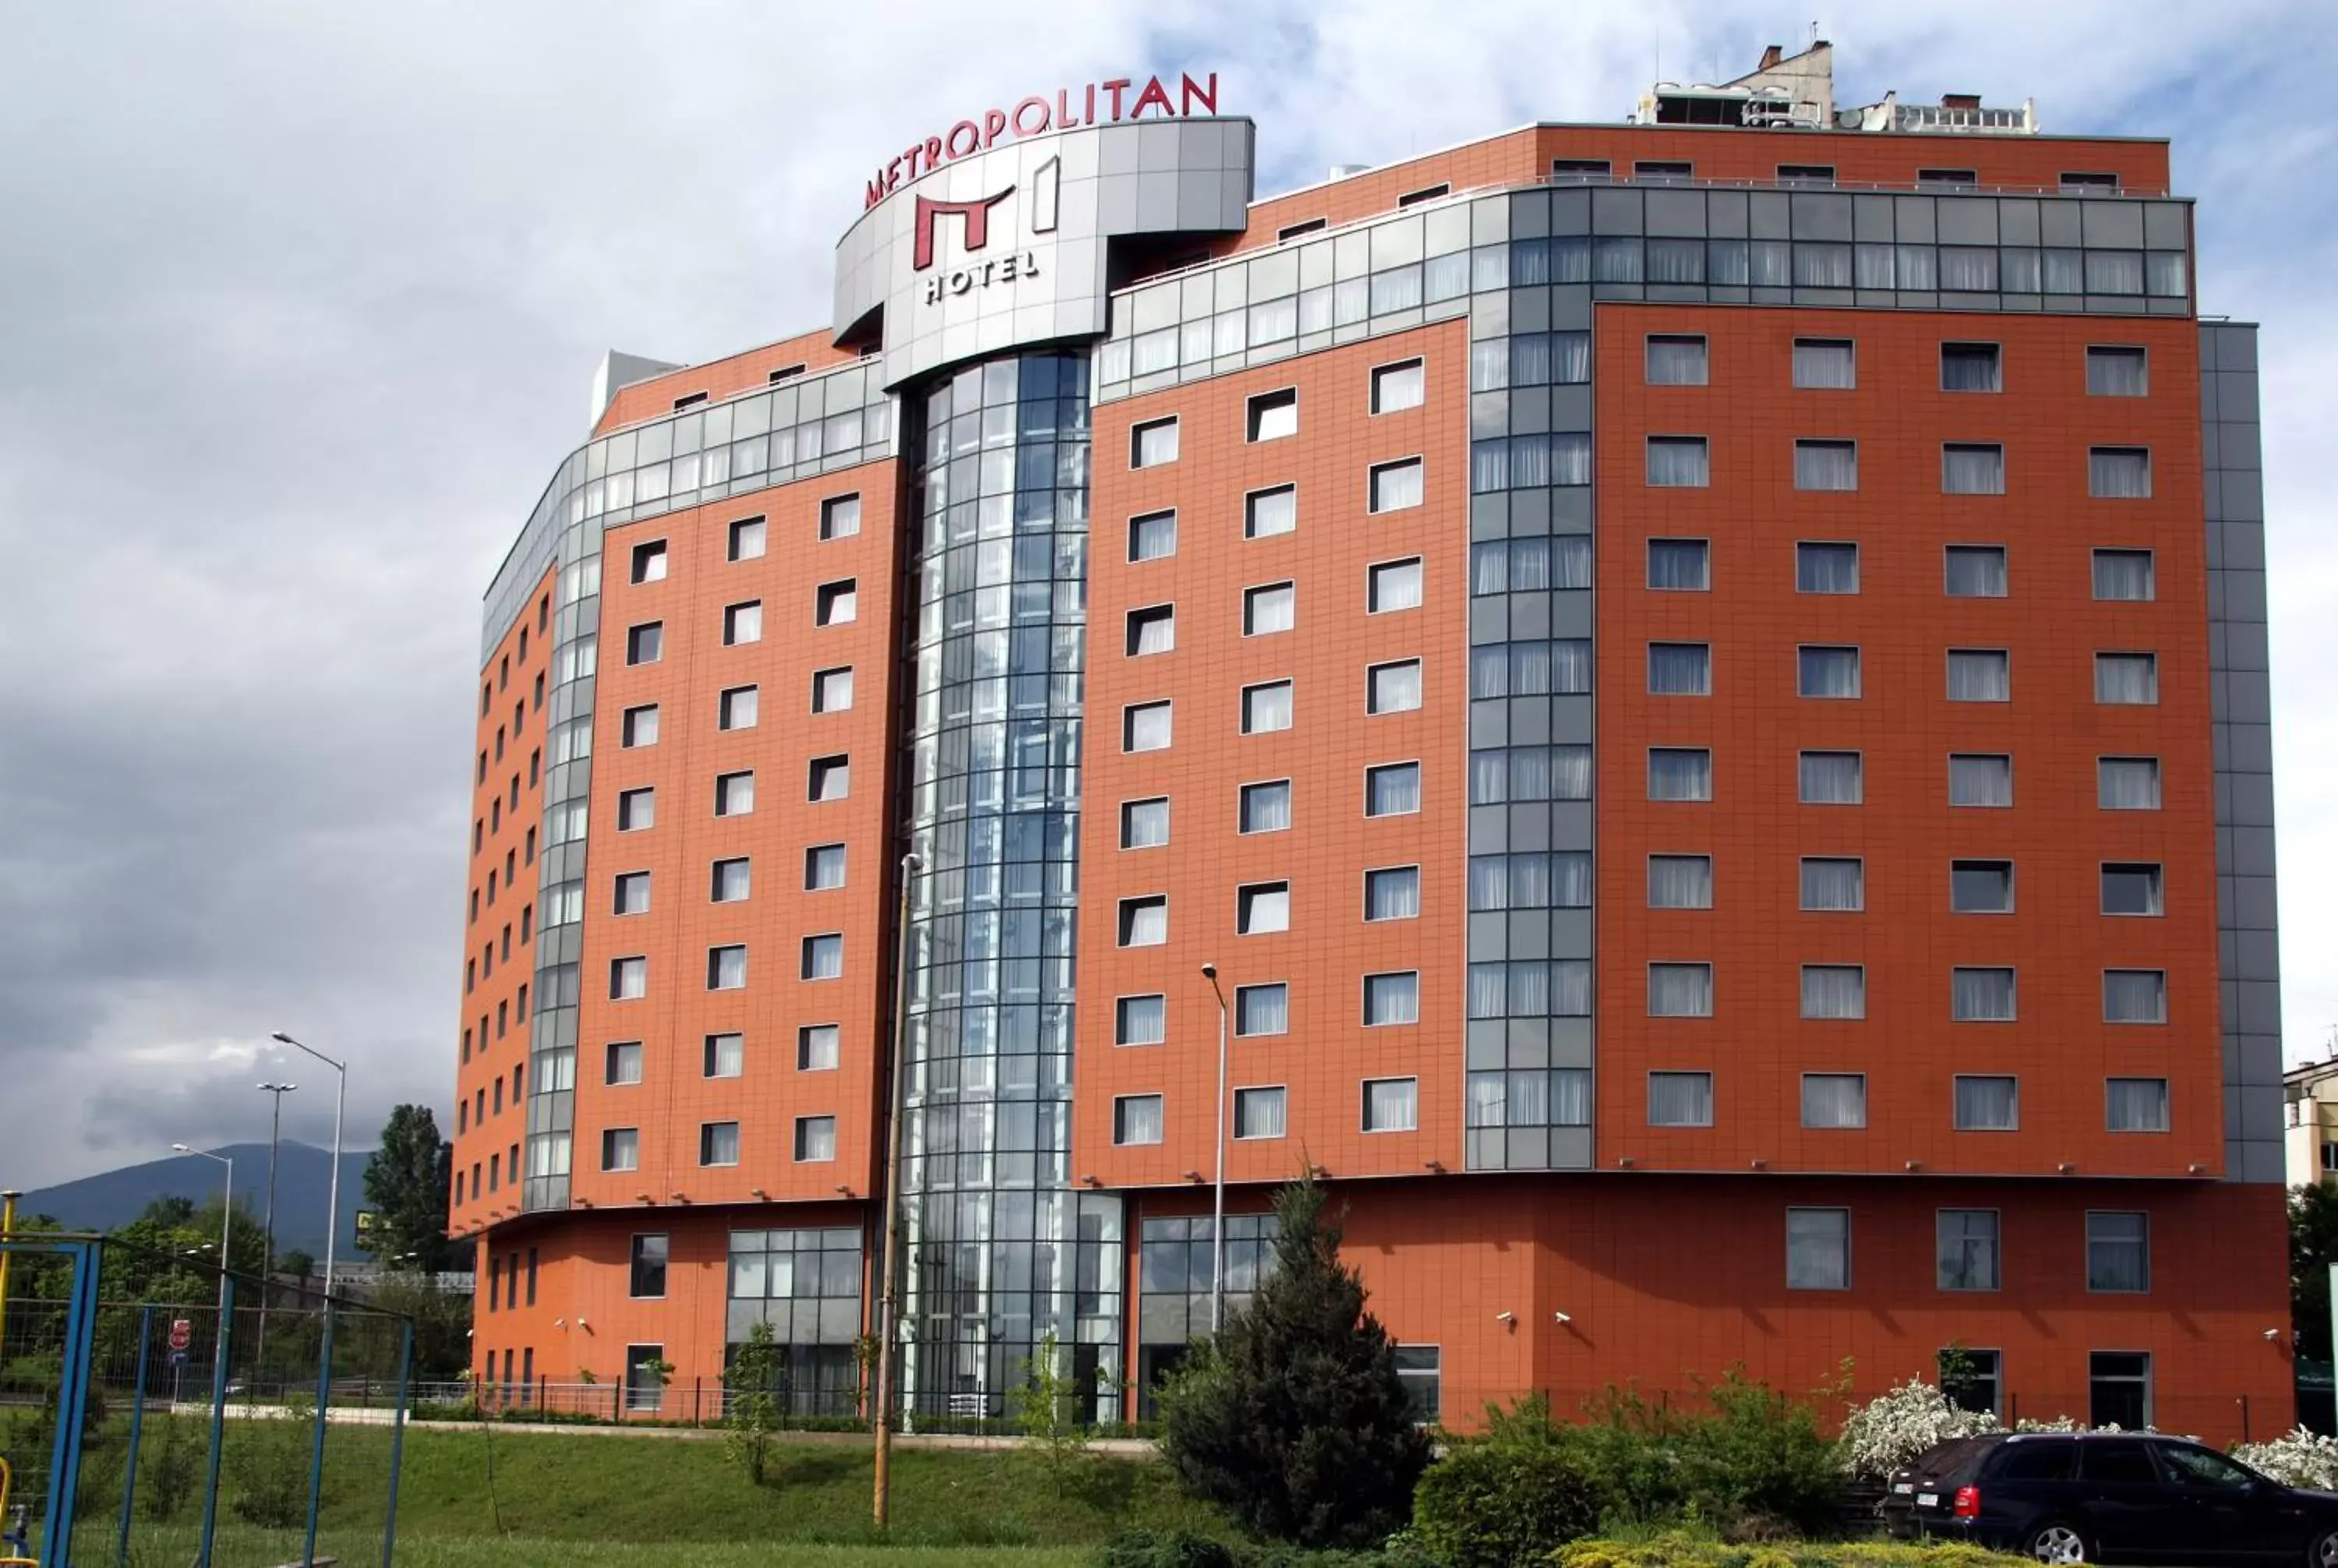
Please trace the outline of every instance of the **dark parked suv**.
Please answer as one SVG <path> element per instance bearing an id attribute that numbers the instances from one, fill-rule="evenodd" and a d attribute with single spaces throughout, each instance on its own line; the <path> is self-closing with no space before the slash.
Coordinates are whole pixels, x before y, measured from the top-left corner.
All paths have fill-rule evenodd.
<path id="1" fill-rule="evenodd" d="M 2296 1568 L 2338 1568 L 2338 1494 L 2277 1485 L 2227 1456 L 2193 1442 L 2147 1433 L 1995 1434 L 1941 1443 L 1891 1476 L 1881 1512 L 1893 1535 L 1942 1537 L 2024 1553 L 2048 1563 L 2159 1562 L 2191 1564 L 2283 1563 Z"/>

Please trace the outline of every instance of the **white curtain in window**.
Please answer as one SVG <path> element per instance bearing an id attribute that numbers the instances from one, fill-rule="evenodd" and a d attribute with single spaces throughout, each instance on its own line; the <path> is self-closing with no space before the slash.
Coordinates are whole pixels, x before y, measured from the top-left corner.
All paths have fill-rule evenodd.
<path id="1" fill-rule="evenodd" d="M 1509 588 L 1513 591 L 1538 591 L 1551 586 L 1552 557 L 1551 541 L 1547 538 L 1522 538 L 1510 541 L 1508 551 Z"/>
<path id="2" fill-rule="evenodd" d="M 2107 1081 L 2107 1130 L 2117 1132 L 2166 1132 L 2169 1127 L 2167 1080 L 2158 1078 L 2113 1078 Z"/>
<path id="3" fill-rule="evenodd" d="M 1547 384 L 1550 371 L 1550 351 L 1547 334 L 1533 333 L 1482 341 L 1472 345 L 1470 361 L 1471 391 L 1500 390 L 1514 385 L 1523 387 Z"/>
<path id="4" fill-rule="evenodd" d="M 1708 382 L 1706 339 L 1700 336 L 1651 336 L 1646 339 L 1645 378 L 1649 385 L 1701 386 Z"/>
<path id="5" fill-rule="evenodd" d="M 1950 701 L 1999 702 L 2009 701 L 2009 656 L 2002 650 L 1950 650 L 1948 656 L 1948 696 Z"/>
<path id="6" fill-rule="evenodd" d="M 710 1166 L 726 1166 L 737 1164 L 739 1160 L 739 1127 L 737 1122 L 707 1123 L 703 1129 L 702 1163 Z"/>
<path id="7" fill-rule="evenodd" d="M 1741 240 L 1715 240 L 1708 242 L 1707 258 L 1708 278 L 1711 283 L 1744 287 L 1751 280 L 1747 242 Z"/>
<path id="8" fill-rule="evenodd" d="M 1593 554 L 1590 537 L 1586 534 L 1558 535 L 1550 541 L 1551 557 L 1548 586 L 1557 589 L 1587 589 L 1592 586 Z"/>
<path id="9" fill-rule="evenodd" d="M 1952 755 L 1950 760 L 1950 805 L 1961 807 L 2009 807 L 2012 803 L 2012 779 L 2010 757 L 1984 754 Z"/>
<path id="10" fill-rule="evenodd" d="M 1240 1089 L 1236 1093 L 1237 1136 L 1244 1138 L 1280 1138 L 1285 1135 L 1286 1092 L 1281 1088 Z"/>
<path id="11" fill-rule="evenodd" d="M 2011 1021 L 2015 1016 L 2015 971 L 2010 968 L 1959 967 L 1952 970 L 1952 1017 L 1959 1021 Z"/>
<path id="12" fill-rule="evenodd" d="M 1653 487 L 1704 487 L 1710 484 L 1709 447 L 1705 439 L 1700 436 L 1648 436 L 1646 442 L 1646 483 Z"/>
<path id="13" fill-rule="evenodd" d="M 1471 592 L 1474 597 L 1506 592 L 1508 586 L 1508 544 L 1504 541 L 1474 544 L 1471 547 Z"/>
<path id="14" fill-rule="evenodd" d="M 2147 1216 L 2139 1213 L 2094 1212 L 2087 1217 L 2088 1264 L 2088 1286 L 2092 1290 L 2142 1291 L 2149 1288 Z"/>
<path id="15" fill-rule="evenodd" d="M 1550 379 L 1557 384 L 1582 384 L 1589 381 L 1590 338 L 1589 332 L 1574 331 L 1550 333 L 1551 358 Z"/>
<path id="16" fill-rule="evenodd" d="M 1420 915 L 1420 882 L 1418 869 L 1410 867 L 1374 871 L 1368 876 L 1368 901 L 1367 918 L 1374 920 L 1414 918 Z"/>
<path id="17" fill-rule="evenodd" d="M 1592 766 L 1590 747 L 1580 745 L 1560 745 L 1547 750 L 1523 749 L 1534 759 L 1530 766 L 1548 768 L 1548 784 L 1542 796 L 1519 798 L 1546 798 L 1556 800 L 1590 799 L 1592 789 Z M 1518 782 L 1514 764 L 1513 787 Z"/>
<path id="18" fill-rule="evenodd" d="M 1159 1095 L 1125 1096 L 1116 1102 L 1118 1126 L 1116 1142 L 1125 1145 L 1158 1144 L 1163 1137 L 1163 1100 Z"/>
<path id="19" fill-rule="evenodd" d="M 2157 701 L 2156 656 L 2148 653 L 2097 653 L 2096 660 L 2096 700 L 2101 704 L 2152 704 Z"/>
<path id="20" fill-rule="evenodd" d="M 2154 553 L 2148 550 L 2124 550 L 2102 549 L 2093 553 L 2094 597 L 2099 601 L 2149 602 L 2155 598 Z"/>
<path id="21" fill-rule="evenodd" d="M 2157 1024 L 2166 1022 L 2166 978 L 2163 970 L 2106 970 L 2103 978 L 2105 1020 L 2111 1023 Z"/>
<path id="22" fill-rule="evenodd" d="M 1407 1078 L 1367 1082 L 1365 1088 L 1365 1126 L 1368 1131 L 1410 1131 L 1417 1126 L 1416 1081 Z"/>
<path id="23" fill-rule="evenodd" d="M 1566 908 L 1588 907 L 1593 900 L 1592 855 L 1582 851 L 1554 851 L 1550 857 L 1551 906 Z"/>
<path id="24" fill-rule="evenodd" d="M 1801 972 L 1802 1016 L 1815 1019 L 1858 1019 L 1865 1017 L 1864 968 L 1855 965 L 1803 965 Z"/>
<path id="25" fill-rule="evenodd" d="M 1796 286 L 1805 288 L 1850 289 L 1852 285 L 1853 270 L 1851 245 L 1839 242 L 1800 241 L 1793 245 L 1793 279 Z"/>
<path id="26" fill-rule="evenodd" d="M 2036 294 L 2042 289 L 2039 252 L 2031 247 L 2006 247 L 2000 250 L 2000 288 L 2003 292 Z"/>
<path id="27" fill-rule="evenodd" d="M 1795 488 L 1809 491 L 1855 491 L 1858 487 L 1856 443 L 1843 441 L 1797 440 L 1794 450 Z"/>
<path id="28" fill-rule="evenodd" d="M 1999 1216 L 1995 1210 L 1943 1210 L 1939 1212 L 1937 1226 L 1939 1288 L 1945 1289 L 1993 1290 L 1999 1288 Z"/>
<path id="29" fill-rule="evenodd" d="M 1173 613 L 1145 612 L 1134 616 L 1136 633 L 1131 652 L 1132 655 L 1142 656 L 1166 652 L 1174 648 L 1174 622 Z"/>
<path id="30" fill-rule="evenodd" d="M 1121 998 L 1118 1004 L 1120 1015 L 1119 1043 L 1125 1044 L 1159 1044 L 1165 1038 L 1165 998 L 1160 995 L 1142 995 Z"/>
<path id="31" fill-rule="evenodd" d="M 2151 496 L 2149 452 L 2146 448 L 2095 447 L 2089 452 L 2089 494 L 2097 498 L 2139 499 Z"/>
<path id="32" fill-rule="evenodd" d="M 1244 692 L 1246 732 L 1257 733 L 1288 730 L 1292 723 L 1292 687 L 1288 681 L 1247 688 Z M 1132 750 L 1147 750 L 1168 744 L 1167 710 L 1165 706 L 1161 711 L 1160 739 L 1152 745 L 1135 746 Z"/>
<path id="33" fill-rule="evenodd" d="M 1797 338 L 1794 343 L 1793 356 L 1793 386 L 1808 389 L 1851 389 L 1856 386 L 1854 345 L 1849 340 Z"/>
<path id="34" fill-rule="evenodd" d="M 1712 799 L 1711 754 L 1708 750 L 1683 749 L 1652 749 L 1649 753 L 1648 774 L 1648 793 L 1651 800 L 1704 801 Z"/>
<path id="35" fill-rule="evenodd" d="M 1246 531 L 1251 537 L 1262 537 L 1291 533 L 1295 527 L 1295 488 L 1287 486 L 1250 495 L 1246 501 Z"/>
<path id="36" fill-rule="evenodd" d="M 1800 691 L 1803 696 L 1813 698 L 1843 699 L 1857 698 L 1861 693 L 1859 650 L 1852 648 L 1805 647 L 1799 650 Z"/>
<path id="37" fill-rule="evenodd" d="M 2048 249 L 2042 254 L 2044 291 L 2050 293 L 2075 295 L 2084 292 L 2084 279 L 2081 251 L 2069 249 Z"/>
<path id="38" fill-rule="evenodd" d="M 1643 280 L 1643 262 L 1642 241 L 1637 238 L 1615 237 L 1596 239 L 1593 259 L 1595 282 L 1637 282 Z"/>
<path id="39" fill-rule="evenodd" d="M 1371 475 L 1372 508 L 1373 512 L 1384 512 L 1418 506 L 1423 500 L 1423 467 L 1419 461 L 1389 465 L 1373 470 Z"/>
<path id="40" fill-rule="evenodd" d="M 1366 979 L 1367 1023 L 1376 1024 L 1414 1023 L 1418 1016 L 1417 975 L 1409 974 L 1368 975 Z"/>
<path id="41" fill-rule="evenodd" d="M 1469 866 L 1469 908 L 1482 912 L 1505 910 L 1511 906 L 1509 858 L 1499 855 L 1471 857 Z"/>
<path id="42" fill-rule="evenodd" d="M 1122 906 L 1123 946 L 1135 946 L 1159 945 L 1165 942 L 1167 932 L 1167 910 L 1164 899 L 1129 900 Z"/>
<path id="43" fill-rule="evenodd" d="M 1560 433 L 1552 435 L 1548 440 L 1550 484 L 1558 486 L 1586 486 L 1591 483 L 1592 454 L 1590 436 L 1587 433 Z"/>
<path id="44" fill-rule="evenodd" d="M 1651 693 L 1703 695 L 1710 693 L 1710 650 L 1707 644 L 1652 642 L 1648 646 L 1648 689 Z"/>
<path id="45" fill-rule="evenodd" d="M 1587 959 L 1552 960 L 1549 965 L 1550 988 L 1548 1010 L 1553 1016 L 1590 1016 L 1592 988 L 1591 965 Z"/>
<path id="46" fill-rule="evenodd" d="M 1945 494 L 2001 495 L 2005 490 L 2005 466 L 2002 447 L 1996 445 L 1950 445 L 1943 448 L 1942 488 Z"/>
<path id="47" fill-rule="evenodd" d="M 1713 1120 L 1713 1085 L 1711 1073 L 1700 1072 L 1653 1072 L 1648 1076 L 1648 1121 L 1652 1126 L 1708 1126 Z"/>
<path id="48" fill-rule="evenodd" d="M 1862 289 L 1890 289 L 1895 286 L 1894 249 L 1890 244 L 1862 243 L 1855 247 L 1855 286 Z"/>
<path id="49" fill-rule="evenodd" d="M 1499 1018 L 1507 1014 L 1506 965 L 1500 962 L 1470 964 L 1468 973 L 1468 1015 L 1473 1019 Z"/>
<path id="50" fill-rule="evenodd" d="M 1170 823 L 1167 801 L 1133 802 L 1125 808 L 1125 847 L 1130 848 L 1158 847 L 1169 842 Z"/>
<path id="51" fill-rule="evenodd" d="M 2147 354 L 2144 348 L 2115 346 L 2088 348 L 2088 395 L 2141 397 L 2147 394 Z"/>
<path id="52" fill-rule="evenodd" d="M 1757 240 L 1749 245 L 1749 272 L 1753 286 L 1770 288 L 1785 288 L 1791 286 L 1792 277 L 1791 248 L 1787 242 Z"/>
<path id="53" fill-rule="evenodd" d="M 1264 635 L 1291 631 L 1295 624 L 1295 588 L 1289 583 L 1250 590 L 1247 595 L 1247 633 L 1252 635 Z"/>
<path id="54" fill-rule="evenodd" d="M 1418 710 L 1421 703 L 1421 672 L 1420 663 L 1416 661 L 1376 667 L 1370 671 L 1370 710 L 1376 714 Z"/>
<path id="55" fill-rule="evenodd" d="M 1500 804 L 1512 799 L 1509 781 L 1512 765 L 1509 752 L 1498 748 L 1472 751 L 1469 761 L 1469 799 L 1472 805 Z M 1538 796 L 1519 796 L 1521 799 L 1542 799 Z"/>
<path id="56" fill-rule="evenodd" d="M 1712 862 L 1707 856 L 1652 855 L 1648 858 L 1648 905 L 1659 908 L 1707 908 L 1712 906 Z"/>
<path id="57" fill-rule="evenodd" d="M 1551 1001 L 1550 967 L 1547 960 L 1511 960 L 1508 965 L 1508 985 L 1507 1011 L 1513 1017 L 1543 1016 L 1549 1013 Z"/>
<path id="58" fill-rule="evenodd" d="M 1958 1130 L 1980 1131 L 2010 1131 L 2018 1127 L 2018 1080 L 2012 1076 L 1959 1075 L 1954 1085 L 1954 1124 Z"/>
<path id="59" fill-rule="evenodd" d="M 1419 608 L 1422 603 L 1422 573 L 1420 563 L 1416 562 L 1387 564 L 1375 569 L 1372 575 L 1372 608 L 1378 613 Z"/>
<path id="60" fill-rule="evenodd" d="M 1236 993 L 1236 1030 L 1243 1035 L 1279 1035 L 1288 1032 L 1288 992 L 1285 985 L 1273 984 L 1240 987 Z"/>
<path id="61" fill-rule="evenodd" d="M 1999 288 L 1998 250 L 1992 247 L 1943 246 L 1939 255 L 1939 286 L 1942 290 L 1984 292 L 1996 292 Z"/>
<path id="62" fill-rule="evenodd" d="M 1471 1072 L 1468 1078 L 1467 1125 L 1473 1128 L 1498 1128 L 1506 1124 L 1507 1108 L 1507 1076 L 1498 1071 Z"/>
<path id="63" fill-rule="evenodd" d="M 1863 907 L 1863 863 L 1855 858 L 1811 858 L 1801 861 L 1801 908 L 1812 911 L 1857 911 Z"/>
<path id="64" fill-rule="evenodd" d="M 2142 254 L 2135 251 L 2090 250 L 2084 253 L 2084 271 L 2087 292 L 2097 294 L 2136 295 L 2144 293 L 2144 270 Z"/>
<path id="65" fill-rule="evenodd" d="M 1242 830 L 1247 832 L 1269 832 L 1288 829 L 1292 824 L 1291 792 L 1288 784 L 1270 784 L 1248 787 L 1243 792 Z M 1167 841 L 1164 830 L 1163 842 Z"/>
<path id="66" fill-rule="evenodd" d="M 1896 266 L 1896 286 L 1902 290 L 1933 290 L 1939 288 L 1937 253 L 1931 245 L 1902 244 L 1897 247 Z"/>
<path id="67" fill-rule="evenodd" d="M 744 987 L 746 982 L 747 956 L 744 946 L 730 946 L 712 948 L 708 987 L 712 989 L 733 989 Z M 833 942 L 834 938 L 813 938 L 814 943 Z M 840 970 L 840 942 L 838 946 Z"/>
<path id="68" fill-rule="evenodd" d="M 1850 1282 L 1850 1214 L 1845 1209 L 1793 1209 L 1787 1210 L 1787 1265 L 1789 1288 L 1805 1289 L 1846 1289 Z"/>
<path id="69" fill-rule="evenodd" d="M 735 1078 L 743 1073 L 744 1056 L 743 1035 L 727 1032 L 709 1036 L 705 1043 L 705 1075 L 713 1078 Z"/>
<path id="70" fill-rule="evenodd" d="M 1866 1126 L 1865 1079 L 1863 1074 L 1805 1073 L 1802 1079 L 1802 1125 L 1816 1129 L 1858 1129 Z"/>
<path id="71" fill-rule="evenodd" d="M 1797 592 L 1814 593 L 1855 593 L 1859 592 L 1859 561 L 1857 545 L 1850 544 L 1797 544 Z"/>
<path id="72" fill-rule="evenodd" d="M 1704 541 L 1655 539 L 1648 542 L 1647 583 L 1650 589 L 1701 591 L 1709 587 L 1708 546 Z"/>
<path id="73" fill-rule="evenodd" d="M 1657 963 L 1648 965 L 1649 1014 L 1660 1016 L 1709 1016 L 1712 1013 L 1712 969 L 1709 964 Z"/>
<path id="74" fill-rule="evenodd" d="M 1655 238 L 1648 240 L 1645 266 L 1647 282 L 1661 284 L 1696 284 L 1704 280 L 1706 250 L 1704 242 L 1698 240 Z"/>
<path id="75" fill-rule="evenodd" d="M 1282 932 L 1289 929 L 1289 895 L 1287 887 L 1276 886 L 1246 889 L 1241 897 L 1242 932 L 1246 935 Z"/>
<path id="76" fill-rule="evenodd" d="M 1509 1071 L 1506 1075 L 1504 1109 L 1507 1124 L 1514 1126 L 1540 1126 L 1549 1124 L 1548 1072 L 1540 1069 Z"/>
<path id="77" fill-rule="evenodd" d="M 2186 292 L 2186 255 L 2181 251 L 2156 251 L 2146 253 L 2145 263 L 2146 290 L 2150 295 L 2166 298 L 2183 298 Z"/>
<path id="78" fill-rule="evenodd" d="M 2158 810 L 2162 805 L 2157 759 L 2106 757 L 2098 760 L 2098 806 L 2105 809 Z"/>
<path id="79" fill-rule="evenodd" d="M 835 978 L 841 975 L 843 968 L 843 944 L 840 936 L 824 936 L 806 938 L 804 955 L 804 976 L 810 979 Z M 743 977 L 743 952 L 740 956 L 741 970 Z"/>
<path id="80" fill-rule="evenodd" d="M 1586 1069 L 1556 1069 L 1548 1073 L 1548 1117 L 1550 1124 L 1557 1126 L 1582 1126 L 1589 1124 L 1591 1107 L 1591 1073 Z"/>
<path id="81" fill-rule="evenodd" d="M 2006 552 L 1999 546 L 1948 546 L 1946 554 L 1946 593 L 1952 597 L 2004 597 L 2008 592 Z"/>
<path id="82" fill-rule="evenodd" d="M 1172 725 L 1172 709 L 1168 703 L 1154 703 L 1132 708 L 1127 710 L 1127 750 L 1144 751 L 1165 748 L 1171 743 Z"/>
<path id="83" fill-rule="evenodd" d="M 1944 344 L 1941 350 L 1941 387 L 1944 391 L 1986 393 L 2000 390 L 1999 354 L 1995 345 Z"/>
<path id="84" fill-rule="evenodd" d="M 1420 778 L 1418 767 L 1413 764 L 1374 769 L 1369 776 L 1370 814 L 1375 816 L 1409 813 L 1420 808 Z"/>
<path id="85" fill-rule="evenodd" d="M 1516 644 L 1512 647 L 1533 650 L 1533 661 L 1547 665 L 1546 684 L 1540 686 L 1521 682 L 1517 689 L 1522 692 L 1547 691 L 1560 694 L 1581 694 L 1592 691 L 1592 646 L 1589 639 L 1567 639 L 1546 644 Z"/>

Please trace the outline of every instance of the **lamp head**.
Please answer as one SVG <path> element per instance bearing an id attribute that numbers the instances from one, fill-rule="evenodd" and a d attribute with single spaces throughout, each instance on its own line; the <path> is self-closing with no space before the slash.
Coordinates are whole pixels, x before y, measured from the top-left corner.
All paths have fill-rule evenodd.
<path id="1" fill-rule="evenodd" d="M 1202 966 L 1202 972 L 1205 978 L 1215 979 L 1217 975 L 1217 970 L 1214 963 L 1204 963 Z"/>
<path id="2" fill-rule="evenodd" d="M 289 1044 L 299 1044 L 288 1033 L 280 1030 L 272 1032 L 271 1038 L 280 1043 Z"/>
<path id="3" fill-rule="evenodd" d="M 175 1142 L 171 1145 L 173 1152 L 183 1154 L 192 1152 L 189 1145 L 182 1142 Z"/>

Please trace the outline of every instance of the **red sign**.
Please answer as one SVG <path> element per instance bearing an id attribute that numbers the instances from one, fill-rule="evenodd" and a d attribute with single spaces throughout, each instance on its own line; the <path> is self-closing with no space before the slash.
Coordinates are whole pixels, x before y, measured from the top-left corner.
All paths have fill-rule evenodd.
<path id="1" fill-rule="evenodd" d="M 916 200 L 913 270 L 925 270 L 934 260 L 936 220 L 944 215 L 957 215 L 964 220 L 963 249 L 972 253 L 987 247 L 989 211 L 1015 191 L 1012 183 L 993 195 L 970 201 L 948 202 L 933 201 L 920 194 Z"/>
<path id="2" fill-rule="evenodd" d="M 192 1342 L 192 1322 L 186 1319 L 173 1319 L 171 1324 L 168 1340 L 169 1348 L 175 1352 L 184 1352 L 190 1348 Z"/>
<path id="3" fill-rule="evenodd" d="M 988 109 L 977 119 L 962 119 L 943 134 L 926 137 L 878 170 L 867 187 L 865 207 L 874 207 L 906 181 L 912 181 L 947 163 L 986 151 L 1006 137 L 1022 138 L 1095 125 L 1142 119 L 1149 111 L 1160 118 L 1216 113 L 1217 75 L 1212 71 L 1202 83 L 1181 73 L 1175 97 L 1159 75 L 1150 77 L 1131 99 L 1127 91 L 1136 85 L 1132 79 L 1115 79 L 1057 91 L 1053 99 L 1035 94 L 1019 101 L 1011 110 Z"/>

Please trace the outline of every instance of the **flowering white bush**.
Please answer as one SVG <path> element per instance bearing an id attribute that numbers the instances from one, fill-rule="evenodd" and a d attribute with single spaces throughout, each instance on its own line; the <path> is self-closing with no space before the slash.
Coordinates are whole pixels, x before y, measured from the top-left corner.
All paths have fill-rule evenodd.
<path id="1" fill-rule="evenodd" d="M 2233 1449 L 2233 1456 L 2274 1480 L 2288 1485 L 2325 1490 L 2338 1490 L 2338 1440 L 2315 1434 L 2301 1426 L 2280 1438 L 2265 1443 L 2242 1445 Z"/>
<path id="2" fill-rule="evenodd" d="M 2089 1430 L 2116 1431 L 2121 1430 L 2117 1424 L 2109 1424 L 2100 1428 L 2089 1428 L 2073 1417 L 2064 1415 L 2042 1420 L 2026 1417 L 2018 1420 L 2013 1430 L 2023 1433 L 2072 1433 Z"/>
<path id="3" fill-rule="evenodd" d="M 1853 1475 L 1884 1477 L 1941 1441 L 2003 1430 L 1994 1415 L 1963 1409 L 1952 1404 L 1937 1386 L 1912 1379 L 1851 1410 L 1844 1424 L 1841 1449 L 1843 1470 Z"/>

